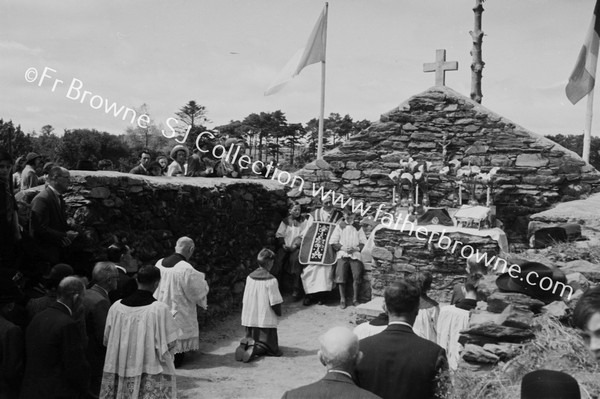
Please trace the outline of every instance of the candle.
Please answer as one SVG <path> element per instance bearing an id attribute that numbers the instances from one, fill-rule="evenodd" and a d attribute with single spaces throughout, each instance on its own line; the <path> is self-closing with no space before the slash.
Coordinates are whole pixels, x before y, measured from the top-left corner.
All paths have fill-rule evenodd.
<path id="1" fill-rule="evenodd" d="M 463 183 L 459 182 L 459 205 L 462 205 L 462 184 Z"/>
<path id="2" fill-rule="evenodd" d="M 392 205 L 395 205 L 396 201 L 396 187 L 394 185 L 393 189 L 393 192 Z"/>
<path id="3" fill-rule="evenodd" d="M 486 206 L 488 206 L 489 207 L 491 203 L 490 200 L 491 193 L 491 189 L 488 185 L 487 190 L 487 199 Z"/>
<path id="4" fill-rule="evenodd" d="M 415 206 L 418 206 L 419 202 L 419 187 L 417 183 L 416 187 L 415 196 Z"/>

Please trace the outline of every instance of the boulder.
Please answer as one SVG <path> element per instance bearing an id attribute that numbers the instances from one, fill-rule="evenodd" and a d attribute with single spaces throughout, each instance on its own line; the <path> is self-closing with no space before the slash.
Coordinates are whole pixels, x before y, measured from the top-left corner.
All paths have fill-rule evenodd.
<path id="1" fill-rule="evenodd" d="M 502 320 L 501 325 L 503 326 L 519 328 L 524 329 L 529 329 L 533 327 L 533 318 L 534 314 L 532 311 L 510 304 L 512 305 L 507 306 L 501 314 Z"/>
<path id="2" fill-rule="evenodd" d="M 535 337 L 533 333 L 530 329 L 524 329 L 491 324 L 483 325 L 471 328 L 461 333 L 461 334 L 479 336 L 491 338 L 490 343 L 503 342 L 519 343 Z"/>
<path id="3" fill-rule="evenodd" d="M 343 179 L 351 180 L 355 180 L 360 178 L 361 174 L 361 171 L 359 170 L 347 170 L 342 176 Z"/>
<path id="4" fill-rule="evenodd" d="M 93 187 L 87 196 L 92 198 L 101 199 L 106 199 L 110 197 L 111 193 L 110 189 L 106 187 Z"/>
<path id="5" fill-rule="evenodd" d="M 518 293 L 497 292 L 488 297 L 488 306 L 487 310 L 494 313 L 499 313 L 503 312 L 505 308 L 511 304 L 530 310 L 534 313 L 539 313 L 544 305 L 544 302 L 530 297 L 524 294 Z"/>
<path id="6" fill-rule="evenodd" d="M 547 314 L 551 317 L 561 320 L 563 320 L 569 317 L 570 313 L 569 307 L 562 301 L 555 301 L 543 307 L 542 311 Z"/>
<path id="7" fill-rule="evenodd" d="M 518 352 L 522 345 L 506 343 L 500 343 L 498 344 L 487 344 L 483 345 L 483 349 L 499 357 L 501 361 L 505 361 L 510 359 L 516 356 Z"/>
<path id="8" fill-rule="evenodd" d="M 520 154 L 517 156 L 515 165 L 518 167 L 536 167 L 534 168 L 545 167 L 549 163 L 548 159 L 539 154 L 534 154 L 527 153 L 523 154 Z"/>
<path id="9" fill-rule="evenodd" d="M 585 291 L 590 287 L 590 282 L 583 274 L 579 272 L 574 272 L 576 273 L 571 273 L 566 276 L 567 284 L 571 286 L 574 291 L 580 290 Z"/>
<path id="10" fill-rule="evenodd" d="M 462 353 L 462 357 L 465 361 L 477 363 L 492 364 L 496 363 L 501 359 L 496 355 L 486 350 L 482 347 L 477 345 L 471 344 L 467 344 L 464 349 Z"/>
<path id="11" fill-rule="evenodd" d="M 594 282 L 600 282 L 600 265 L 592 263 L 588 261 L 584 260 L 576 260 L 569 262 L 564 266 L 560 269 L 567 275 L 574 273 L 580 273 L 588 279 Z"/>

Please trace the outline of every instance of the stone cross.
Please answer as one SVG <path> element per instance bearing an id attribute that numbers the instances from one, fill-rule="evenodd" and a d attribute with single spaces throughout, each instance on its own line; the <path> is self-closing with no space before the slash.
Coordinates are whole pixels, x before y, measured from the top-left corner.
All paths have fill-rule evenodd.
<path id="1" fill-rule="evenodd" d="M 435 86 L 445 86 L 445 71 L 451 71 L 458 70 L 458 61 L 450 61 L 446 62 L 446 49 L 437 49 L 436 52 L 436 61 L 432 63 L 423 63 L 423 72 L 436 72 L 436 79 Z"/>

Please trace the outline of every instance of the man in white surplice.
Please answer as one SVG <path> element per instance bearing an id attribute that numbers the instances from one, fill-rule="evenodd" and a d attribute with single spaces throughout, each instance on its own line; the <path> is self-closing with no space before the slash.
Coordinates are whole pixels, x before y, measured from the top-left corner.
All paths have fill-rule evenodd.
<path id="1" fill-rule="evenodd" d="M 136 275 L 138 289 L 131 295 L 114 303 L 109 310 L 106 322 L 103 344 L 107 347 L 99 399 L 173 399 L 177 397 L 175 368 L 173 362 L 173 350 L 180 332 L 168 306 L 154 298 L 153 294 L 162 276 L 157 267 L 149 265 L 141 268 Z"/>
<path id="2" fill-rule="evenodd" d="M 178 239 L 174 254 L 159 260 L 156 264 L 161 273 L 161 281 L 154 295 L 158 300 L 168 305 L 182 333 L 175 348 L 175 366 L 180 367 L 185 352 L 192 351 L 199 349 L 199 332 L 196 306 L 207 309 L 207 296 L 209 289 L 204 273 L 196 270 L 188 261 L 191 257 L 195 249 L 193 240 L 185 236 Z"/>

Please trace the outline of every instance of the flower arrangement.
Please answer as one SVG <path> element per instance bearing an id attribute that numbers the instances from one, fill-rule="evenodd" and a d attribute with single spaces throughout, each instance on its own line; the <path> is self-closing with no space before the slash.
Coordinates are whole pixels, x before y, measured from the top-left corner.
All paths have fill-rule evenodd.
<path id="1" fill-rule="evenodd" d="M 400 163 L 400 168 L 390 173 L 389 176 L 395 184 L 394 191 L 394 197 L 393 202 L 395 202 L 395 191 L 397 185 L 400 201 L 404 201 L 408 200 L 408 204 L 413 201 L 413 188 L 414 190 L 414 201 L 418 206 L 419 198 L 419 188 L 423 193 L 423 198 L 425 199 L 427 195 L 428 183 L 427 175 L 432 163 L 427 161 L 423 162 L 415 161 L 412 157 L 407 160 L 402 160 Z M 406 196 L 404 195 L 405 191 L 408 192 Z"/>
<path id="2" fill-rule="evenodd" d="M 461 178 L 457 183 L 459 187 L 459 200 L 462 205 L 462 188 L 464 185 L 470 194 L 470 199 L 469 203 L 472 205 L 478 204 L 475 198 L 475 193 L 477 184 L 483 184 L 486 188 L 486 196 L 487 194 L 486 204 L 488 207 L 491 203 L 491 191 L 493 184 L 493 179 L 499 169 L 498 167 L 494 167 L 487 173 L 483 173 L 480 167 L 469 163 L 469 164 L 458 169 L 456 174 L 457 178 Z"/>

